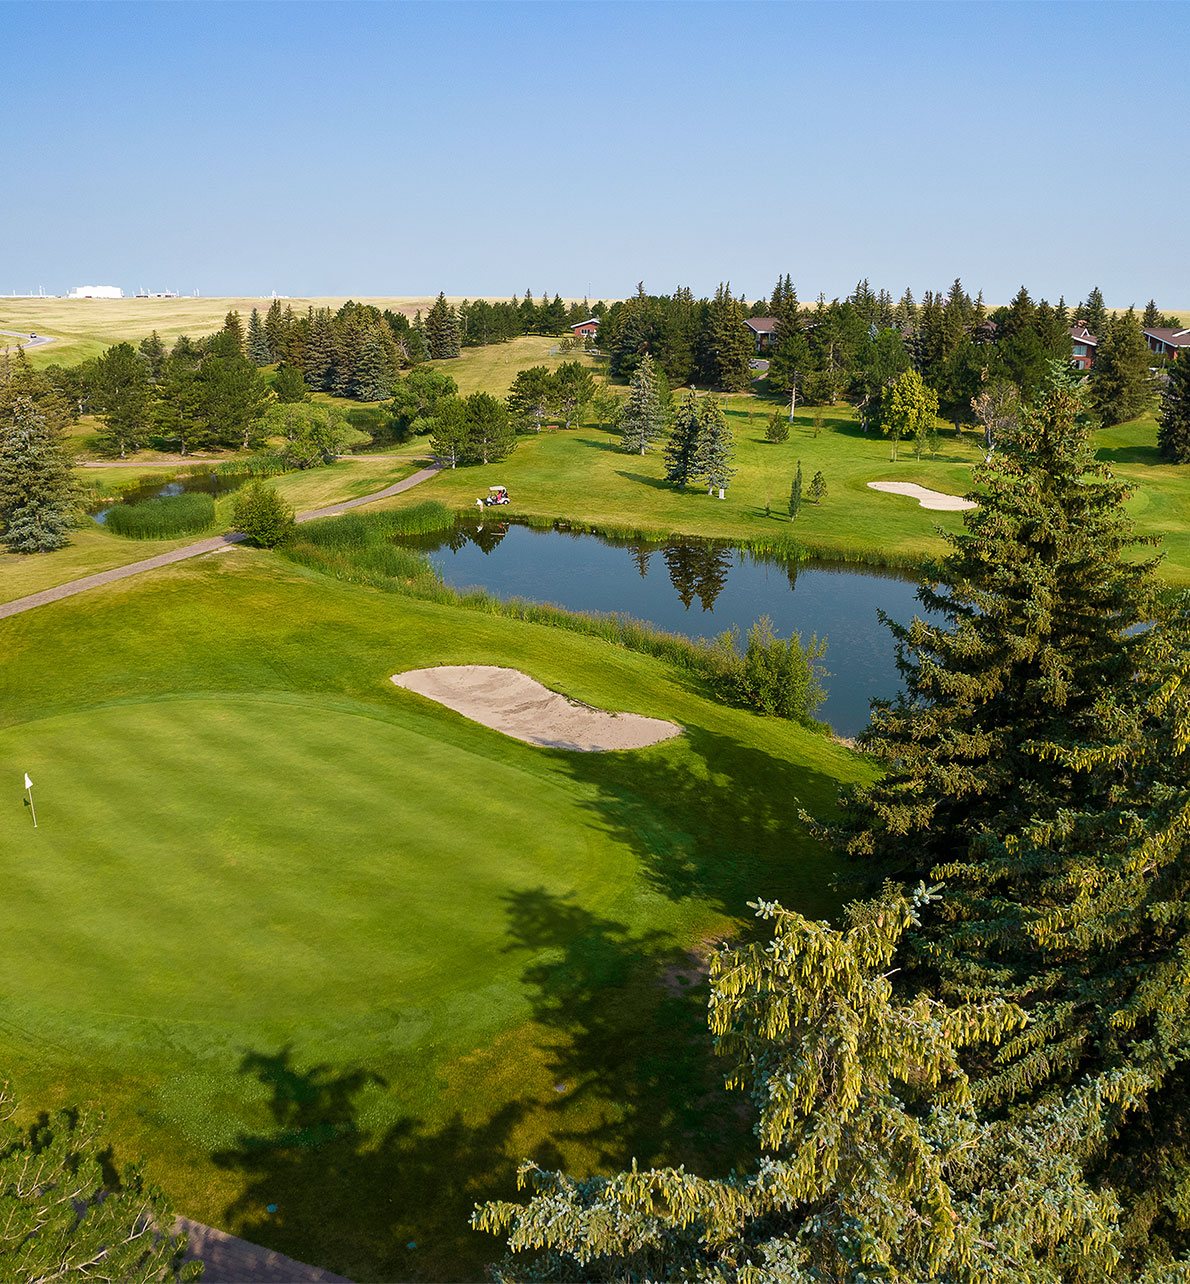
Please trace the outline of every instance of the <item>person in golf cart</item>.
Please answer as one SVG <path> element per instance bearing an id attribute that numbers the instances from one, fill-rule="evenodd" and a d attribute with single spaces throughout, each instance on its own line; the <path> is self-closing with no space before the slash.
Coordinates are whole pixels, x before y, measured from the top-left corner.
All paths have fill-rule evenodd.
<path id="1" fill-rule="evenodd" d="M 506 486 L 499 485 L 495 485 L 490 487 L 488 496 L 486 502 L 487 506 L 506 505 L 510 502 Z"/>

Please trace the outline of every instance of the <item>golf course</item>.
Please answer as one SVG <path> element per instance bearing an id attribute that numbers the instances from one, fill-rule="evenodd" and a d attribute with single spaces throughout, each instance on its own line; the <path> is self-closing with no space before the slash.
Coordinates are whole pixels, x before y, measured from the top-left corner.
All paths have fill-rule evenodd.
<path id="1" fill-rule="evenodd" d="M 610 641 L 469 603 L 325 573 L 276 553 L 237 544 L 0 620 L 0 768 L 9 790 L 0 818 L 6 892 L 0 912 L 0 1064 L 31 1112 L 93 1102 L 106 1113 L 116 1166 L 139 1155 L 181 1214 L 356 1280 L 478 1280 L 501 1244 L 467 1227 L 475 1202 L 512 1195 L 521 1158 L 583 1174 L 662 1162 L 726 1172 L 747 1147 L 747 1113 L 704 1109 L 721 1084 L 706 1026 L 705 961 L 718 942 L 750 931 L 749 901 L 777 900 L 815 918 L 833 918 L 843 899 L 830 858 L 796 817 L 831 815 L 840 786 L 872 778 L 870 762 L 821 730 L 724 704 L 694 672 Z M 932 457 L 863 433 L 846 404 L 797 410 L 787 442 L 764 440 L 774 401 L 759 392 L 723 397 L 738 470 L 724 500 L 666 485 L 661 454 L 629 455 L 590 414 L 577 429 L 523 435 L 507 460 L 447 470 L 361 511 L 388 511 L 435 500 L 461 513 L 495 482 L 510 488 L 509 516 L 540 524 L 658 536 L 675 532 L 843 560 L 912 567 L 939 552 L 963 518 L 869 486 L 894 480 L 962 496 L 983 453 L 979 434 L 946 432 Z M 581 706 L 675 723 L 682 733 L 640 749 L 581 753 L 517 740 L 393 682 L 394 675 L 447 665 L 511 668 Z M 1135 489 L 1129 505 L 1142 533 L 1163 534 L 1167 580 L 1190 582 L 1190 520 L 1181 470 L 1159 462 L 1150 415 L 1099 434 L 1100 453 Z M 0 603 L 194 542 L 125 539 L 90 521 L 57 553 L 0 555 Z M 272 480 L 298 512 L 373 493 L 411 476 L 428 458 L 424 438 Z M 79 325 L 63 300 L 42 316 L 31 301 L 1 301 L 0 325 L 59 335 L 74 361 L 129 333 L 142 302 L 126 301 L 105 331 Z M 529 337 L 441 362 L 463 391 L 504 393 L 519 368 L 562 361 L 548 338 Z M 95 469 L 82 426 L 76 475 L 98 495 L 190 463 L 147 451 L 113 469 Z M 791 522 L 785 505 L 796 467 L 826 476 L 827 496 Z M 216 325 L 235 300 L 211 300 L 206 320 L 175 299 L 166 335 Z M 233 496 L 216 499 L 214 533 L 231 529 Z M 29 774 L 37 821 L 16 783 Z"/>

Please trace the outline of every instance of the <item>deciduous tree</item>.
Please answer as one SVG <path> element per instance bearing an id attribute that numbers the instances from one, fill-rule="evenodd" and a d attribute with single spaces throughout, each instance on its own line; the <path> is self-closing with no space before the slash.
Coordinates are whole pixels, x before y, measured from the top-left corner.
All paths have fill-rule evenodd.
<path id="1" fill-rule="evenodd" d="M 233 521 L 237 529 L 245 533 L 251 542 L 261 547 L 271 548 L 288 541 L 295 531 L 294 510 L 273 488 L 257 478 L 250 481 L 236 494 L 233 513 Z"/>
<path id="2" fill-rule="evenodd" d="M 569 429 L 581 416 L 586 406 L 591 403 L 595 395 L 595 383 L 591 372 L 578 361 L 568 361 L 560 364 L 554 372 L 556 407 L 564 420 L 564 428 Z"/>
<path id="3" fill-rule="evenodd" d="M 911 369 L 905 371 L 894 380 L 885 399 L 882 420 L 884 431 L 892 441 L 892 458 L 896 459 L 898 442 L 903 436 L 911 435 L 918 441 L 935 426 L 938 403 L 937 394 L 925 384 L 920 374 Z"/>
<path id="4" fill-rule="evenodd" d="M 545 365 L 538 365 L 519 371 L 513 382 L 507 398 L 510 415 L 517 425 L 539 433 L 543 422 L 554 413 L 558 402 L 558 389 L 552 372 Z"/>

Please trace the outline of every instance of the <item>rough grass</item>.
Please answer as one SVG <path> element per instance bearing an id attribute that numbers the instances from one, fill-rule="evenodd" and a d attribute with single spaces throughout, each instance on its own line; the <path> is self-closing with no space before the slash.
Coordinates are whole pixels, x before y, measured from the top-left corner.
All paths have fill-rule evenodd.
<path id="1" fill-rule="evenodd" d="M 14 796 L 0 812 L 0 846 L 11 859 L 0 919 L 0 1060 L 31 1105 L 101 1100 L 121 1159 L 139 1151 L 185 1213 L 357 1279 L 476 1279 L 498 1246 L 465 1228 L 474 1200 L 512 1192 L 515 1161 L 526 1153 L 582 1171 L 657 1160 L 729 1166 L 747 1120 L 701 1107 L 718 1082 L 705 1031 L 705 992 L 685 952 L 746 914 L 747 899 L 772 895 L 820 916 L 835 906 L 826 856 L 790 819 L 795 797 L 813 812 L 828 813 L 838 784 L 868 769 L 827 739 L 703 700 L 676 670 L 598 640 L 340 584 L 257 552 L 239 549 L 1 622 L 6 696 L 0 707 L 0 763 L 34 777 L 40 829 Z M 532 749 L 392 686 L 390 673 L 437 663 L 508 664 L 585 703 L 679 720 L 687 734 L 641 752 L 587 756 Z"/>

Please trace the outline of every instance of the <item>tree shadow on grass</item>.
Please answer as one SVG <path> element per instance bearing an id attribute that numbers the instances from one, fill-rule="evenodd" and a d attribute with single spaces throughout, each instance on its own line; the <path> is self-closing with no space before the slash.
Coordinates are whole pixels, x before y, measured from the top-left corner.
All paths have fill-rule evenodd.
<path id="1" fill-rule="evenodd" d="M 834 808 L 839 784 L 834 777 L 807 764 L 795 764 L 706 728 L 687 725 L 681 752 L 567 755 L 566 764 L 575 778 L 597 789 L 588 805 L 606 831 L 635 850 L 648 884 L 670 900 L 698 899 L 733 917 L 750 917 L 748 903 L 759 897 L 775 899 L 815 918 L 837 914 L 843 897 L 831 887 L 837 864 L 796 818 L 799 804 L 812 815 L 827 816 Z"/>
<path id="2" fill-rule="evenodd" d="M 368 1095 L 386 1087 L 380 1075 L 362 1067 L 300 1066 L 290 1048 L 245 1053 L 239 1070 L 268 1089 L 271 1124 L 214 1156 L 217 1166 L 240 1174 L 243 1191 L 223 1216 L 226 1229 L 258 1243 L 358 1280 L 480 1280 L 485 1263 L 502 1255 L 502 1244 L 469 1228 L 469 1216 L 478 1201 L 516 1197 L 515 1171 L 521 1158 L 583 1174 L 621 1170 L 635 1158 L 643 1165 L 684 1163 L 702 1172 L 721 1171 L 743 1157 L 751 1130 L 743 1097 L 723 1110 L 722 1068 L 711 1053 L 703 962 L 654 931 L 637 931 L 541 887 L 508 893 L 508 952 L 525 956 L 521 979 L 531 1012 L 531 1042 L 517 1044 L 513 1069 L 500 1043 L 478 1055 L 443 1066 L 428 1056 L 424 1071 L 439 1101 L 454 1093 L 438 1123 L 408 1118 L 374 1127 Z M 483 1076 L 495 1072 L 495 1089 Z"/>
<path id="3" fill-rule="evenodd" d="M 1101 447 L 1097 450 L 1098 461 L 1120 464 L 1131 463 L 1153 466 L 1167 465 L 1171 462 L 1163 457 L 1155 444 L 1150 446 L 1135 446 Z"/>
<path id="4" fill-rule="evenodd" d="M 674 491 L 673 485 L 662 478 L 647 475 L 618 469 L 616 475 L 630 481 L 639 483 L 654 489 L 670 492 Z"/>

